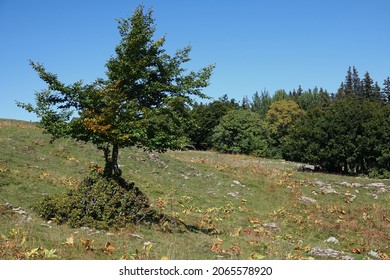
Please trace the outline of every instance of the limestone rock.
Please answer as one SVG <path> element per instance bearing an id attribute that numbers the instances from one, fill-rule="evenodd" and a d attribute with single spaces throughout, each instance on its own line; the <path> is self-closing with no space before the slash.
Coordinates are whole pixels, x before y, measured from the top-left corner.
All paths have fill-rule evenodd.
<path id="1" fill-rule="evenodd" d="M 314 199 L 309 197 L 303 196 L 302 196 L 298 199 L 300 200 L 307 203 L 317 203 L 317 200 Z"/>

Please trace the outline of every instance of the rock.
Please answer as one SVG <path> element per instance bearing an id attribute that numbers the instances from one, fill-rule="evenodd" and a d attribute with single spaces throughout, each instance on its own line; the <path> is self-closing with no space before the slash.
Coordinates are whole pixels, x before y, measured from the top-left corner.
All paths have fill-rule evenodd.
<path id="1" fill-rule="evenodd" d="M 331 236 L 333 237 L 330 237 L 324 242 L 337 244 L 339 243 L 339 239 L 338 241 L 335 237 Z"/>
<path id="2" fill-rule="evenodd" d="M 270 230 L 275 231 L 281 231 L 281 229 L 276 225 L 278 224 L 272 223 L 265 223 L 261 224 L 261 226 Z"/>
<path id="3" fill-rule="evenodd" d="M 52 226 L 50 224 L 44 223 L 39 224 L 44 227 L 50 228 L 51 230 Z"/>
<path id="4" fill-rule="evenodd" d="M 352 187 L 363 187 L 363 184 L 357 183 L 352 183 L 352 185 L 351 183 Z"/>
<path id="5" fill-rule="evenodd" d="M 307 164 L 303 165 L 301 165 L 298 169 L 298 171 L 303 172 L 312 172 L 316 171 L 316 166 Z"/>
<path id="6" fill-rule="evenodd" d="M 385 184 L 380 182 L 381 183 L 375 183 L 367 184 L 366 187 L 378 187 L 378 188 L 382 187 L 386 187 L 386 185 Z"/>
<path id="7" fill-rule="evenodd" d="M 328 185 L 327 184 L 321 181 L 317 180 L 318 181 L 314 181 L 313 183 L 318 186 L 321 187 L 326 186 L 324 185 Z"/>
<path id="8" fill-rule="evenodd" d="M 352 187 L 352 184 L 347 182 L 342 182 L 340 183 L 339 184 L 339 185 L 347 187 Z"/>
<path id="9" fill-rule="evenodd" d="M 317 199 L 316 201 L 315 199 L 304 196 L 302 196 L 298 199 L 304 202 L 311 203 L 317 203 Z"/>
<path id="10" fill-rule="evenodd" d="M 371 250 L 368 254 L 369 256 L 377 259 L 381 259 L 380 255 L 375 251 Z"/>
<path id="11" fill-rule="evenodd" d="M 109 236 L 114 236 L 116 234 L 109 232 L 108 232 L 104 235 Z"/>
<path id="12" fill-rule="evenodd" d="M 226 194 L 229 195 L 235 198 L 238 196 L 239 192 L 230 192 Z"/>
<path id="13" fill-rule="evenodd" d="M 377 194 L 383 194 L 389 191 L 385 188 L 383 187 L 380 188 L 374 192 Z"/>
<path id="14" fill-rule="evenodd" d="M 325 258 L 331 258 L 345 260 L 354 260 L 354 258 L 348 255 L 341 251 L 337 251 L 329 248 L 325 249 L 318 248 L 314 248 L 308 253 L 311 255 L 312 255 Z"/>
<path id="15" fill-rule="evenodd" d="M 321 192 L 321 193 L 326 194 L 330 194 L 335 193 L 333 194 L 338 194 L 338 192 L 329 185 L 326 185 L 320 188 Z"/>

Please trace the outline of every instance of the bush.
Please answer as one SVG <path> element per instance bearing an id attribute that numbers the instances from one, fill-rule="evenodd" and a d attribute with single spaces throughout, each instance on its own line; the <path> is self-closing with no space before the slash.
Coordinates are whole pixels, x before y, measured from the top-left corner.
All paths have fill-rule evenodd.
<path id="1" fill-rule="evenodd" d="M 72 227 L 88 226 L 100 229 L 106 229 L 112 227 L 122 227 L 129 223 L 133 223 L 137 221 L 137 216 L 140 211 L 148 206 L 148 198 L 132 183 L 127 183 L 123 178 L 115 179 L 109 179 L 105 178 L 95 170 L 83 181 L 77 189 L 70 190 L 65 194 L 58 196 L 45 197 L 40 203 L 36 205 L 35 209 L 40 216 L 47 220 L 52 220 L 60 224 L 65 223 Z"/>

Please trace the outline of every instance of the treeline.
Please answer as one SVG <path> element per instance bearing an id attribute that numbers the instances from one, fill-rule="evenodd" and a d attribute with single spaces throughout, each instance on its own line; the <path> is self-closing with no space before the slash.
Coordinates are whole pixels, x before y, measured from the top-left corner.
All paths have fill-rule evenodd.
<path id="1" fill-rule="evenodd" d="M 349 174 L 364 174 L 376 177 L 390 177 L 390 76 L 386 79 L 381 87 L 378 82 L 374 82 L 367 71 L 361 79 L 355 67 L 349 67 L 345 79 L 336 93 L 330 93 L 322 88 L 303 90 L 301 86 L 291 91 L 279 90 L 272 95 L 267 91 L 256 92 L 251 98 L 245 97 L 239 102 L 226 95 L 209 103 L 195 103 L 189 111 L 189 119 L 186 123 L 187 134 L 191 144 L 194 148 L 203 150 L 212 149 L 226 153 L 240 153 L 272 158 L 282 158 L 288 160 L 313 164 L 325 171 Z"/>

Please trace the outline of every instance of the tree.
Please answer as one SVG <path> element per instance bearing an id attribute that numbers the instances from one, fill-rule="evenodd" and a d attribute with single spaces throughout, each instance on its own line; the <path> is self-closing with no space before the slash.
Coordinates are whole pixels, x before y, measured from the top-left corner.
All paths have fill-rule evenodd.
<path id="1" fill-rule="evenodd" d="M 268 111 L 266 115 L 265 122 L 265 129 L 267 133 L 267 140 L 268 148 L 270 149 L 269 156 L 274 157 L 281 157 L 281 145 L 283 141 L 283 138 L 287 135 L 288 129 L 296 123 L 300 121 L 304 114 L 304 112 L 295 101 L 291 100 L 281 100 L 273 103 Z"/>
<path id="2" fill-rule="evenodd" d="M 390 103 L 390 77 L 387 77 L 384 81 L 383 85 L 382 92 L 383 97 L 387 103 Z"/>
<path id="3" fill-rule="evenodd" d="M 254 153 L 258 154 L 263 149 L 265 144 L 261 137 L 263 134 L 263 127 L 259 115 L 250 110 L 242 109 L 229 111 L 221 120 L 219 125 L 214 128 L 212 139 L 216 150 L 221 152 L 230 153 L 236 153 L 249 154 Z"/>
<path id="4" fill-rule="evenodd" d="M 118 152 L 120 148 L 135 146 L 143 147 L 148 150 L 164 151 L 169 148 L 179 148 L 183 143 L 184 136 L 182 124 L 185 116 L 185 108 L 191 101 L 191 96 L 205 97 L 201 90 L 208 85 L 214 65 L 210 65 L 197 72 L 187 72 L 181 65 L 191 60 L 189 55 L 191 48 L 188 46 L 178 51 L 171 57 L 163 48 L 165 41 L 165 36 L 154 41 L 155 23 L 151 10 L 145 12 L 143 6 L 138 6 L 131 18 L 118 20 L 118 25 L 121 41 L 115 48 L 116 56 L 110 58 L 106 64 L 107 70 L 107 79 L 98 79 L 93 83 L 84 85 L 81 81 L 68 85 L 59 81 L 57 75 L 47 72 L 43 65 L 30 61 L 31 66 L 48 85 L 48 89 L 36 93 L 36 106 L 29 104 L 19 103 L 17 104 L 31 112 L 36 113 L 44 130 L 52 135 L 53 139 L 67 137 L 95 144 L 99 150 L 103 150 L 105 159 L 104 176 L 108 178 L 118 178 L 122 175 L 118 165 Z"/>
<path id="5" fill-rule="evenodd" d="M 267 112 L 272 103 L 272 99 L 266 89 L 264 89 L 260 95 L 257 91 L 252 98 L 252 110 L 257 113 L 258 113 L 261 119 L 264 119 Z"/>
<path id="6" fill-rule="evenodd" d="M 197 149 L 201 149 L 202 150 L 211 148 L 213 144 L 211 137 L 213 133 L 213 129 L 219 124 L 222 117 L 227 114 L 230 110 L 237 109 L 240 105 L 233 100 L 228 99 L 227 95 L 224 96 L 208 104 L 195 104 L 192 109 L 190 113 L 192 122 L 188 124 L 188 134 L 190 139 L 190 143 Z"/>
<path id="7" fill-rule="evenodd" d="M 288 133 L 283 144 L 283 155 L 285 159 L 295 161 L 306 162 L 320 166 L 325 170 L 332 172 L 354 173 L 371 174 L 383 176 L 389 176 L 390 156 L 390 135 L 388 131 L 390 131 L 390 107 L 372 100 L 357 98 L 345 98 L 334 101 L 328 107 L 316 108 L 307 112 L 302 122 L 299 122 L 293 129 L 289 129 Z"/>
<path id="8" fill-rule="evenodd" d="M 364 77 L 362 81 L 362 97 L 364 98 L 371 99 L 375 99 L 375 98 L 379 99 L 379 97 L 374 97 L 374 85 L 373 87 L 374 82 L 370 75 L 368 71 L 366 71 Z"/>

